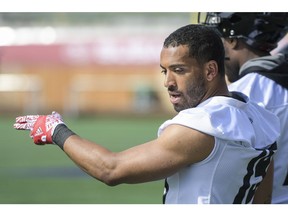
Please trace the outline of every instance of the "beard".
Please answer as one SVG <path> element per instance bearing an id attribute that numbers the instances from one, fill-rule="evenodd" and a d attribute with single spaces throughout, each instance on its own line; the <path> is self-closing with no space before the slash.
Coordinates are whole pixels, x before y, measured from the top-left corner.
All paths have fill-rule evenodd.
<path id="1" fill-rule="evenodd" d="M 181 100 L 179 103 L 175 104 L 174 105 L 174 110 L 177 112 L 179 112 L 186 109 L 193 108 L 199 105 L 204 97 L 206 93 L 206 88 L 205 81 L 203 76 L 201 76 L 193 82 L 194 83 L 187 83 L 188 88 L 189 87 L 186 92 L 187 93 L 181 93 Z"/>

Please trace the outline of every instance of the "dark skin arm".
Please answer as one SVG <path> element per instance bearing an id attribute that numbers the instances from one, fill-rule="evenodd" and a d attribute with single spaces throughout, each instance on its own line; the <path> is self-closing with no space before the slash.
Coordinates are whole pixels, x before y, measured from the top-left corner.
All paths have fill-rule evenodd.
<path id="1" fill-rule="evenodd" d="M 272 160 L 268 168 L 267 173 L 263 180 L 257 189 L 255 195 L 253 202 L 253 204 L 271 204 L 272 196 L 273 177 L 274 169 L 274 161 Z"/>

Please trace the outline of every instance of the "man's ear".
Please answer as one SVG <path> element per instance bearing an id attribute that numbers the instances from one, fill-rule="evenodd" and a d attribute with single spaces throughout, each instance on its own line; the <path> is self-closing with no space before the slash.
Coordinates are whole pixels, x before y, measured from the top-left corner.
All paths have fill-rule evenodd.
<path id="1" fill-rule="evenodd" d="M 218 65 L 216 61 L 212 60 L 208 62 L 207 62 L 205 66 L 206 70 L 206 79 L 209 81 L 211 81 L 217 76 L 218 72 Z"/>

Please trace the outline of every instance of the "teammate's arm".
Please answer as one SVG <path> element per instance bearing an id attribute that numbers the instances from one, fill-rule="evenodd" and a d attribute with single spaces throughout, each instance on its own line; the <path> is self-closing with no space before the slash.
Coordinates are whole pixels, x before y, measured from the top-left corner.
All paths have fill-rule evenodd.
<path id="1" fill-rule="evenodd" d="M 266 175 L 261 183 L 257 189 L 254 197 L 253 204 L 271 204 L 272 196 L 273 177 L 274 173 L 274 163 L 273 158 L 268 168 Z"/>

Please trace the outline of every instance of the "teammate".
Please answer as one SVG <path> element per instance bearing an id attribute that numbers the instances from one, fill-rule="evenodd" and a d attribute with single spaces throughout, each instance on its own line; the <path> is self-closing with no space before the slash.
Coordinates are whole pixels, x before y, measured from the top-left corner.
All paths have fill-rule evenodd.
<path id="1" fill-rule="evenodd" d="M 164 85 L 167 89 L 171 102 L 178 113 L 174 118 L 163 123 L 158 130 L 158 138 L 148 142 L 117 153 L 77 135 L 65 125 L 61 116 L 55 112 L 50 115 L 31 115 L 17 117 L 13 128 L 20 130 L 29 130 L 35 144 L 41 145 L 55 143 L 80 167 L 91 176 L 107 184 L 112 186 L 124 183 L 133 184 L 165 179 L 165 193 L 162 201 L 167 204 L 178 203 L 202 203 L 206 204 L 219 203 L 265 203 L 272 189 L 272 183 L 269 188 L 269 171 L 266 176 L 275 147 L 274 143 L 279 135 L 279 120 L 275 115 L 261 107 L 250 102 L 247 97 L 240 93 L 234 92 L 229 92 L 225 81 L 224 64 L 224 47 L 218 34 L 211 28 L 199 25 L 187 25 L 170 34 L 165 40 L 160 56 L 160 64 L 164 78 Z M 259 184 L 265 190 L 260 190 Z"/>
<path id="2" fill-rule="evenodd" d="M 281 135 L 277 140 L 277 152 L 274 157 L 274 178 L 272 203 L 284 203 L 288 204 L 288 107 L 288 67 L 287 56 L 282 52 L 270 56 L 271 50 L 275 49 L 278 42 L 287 34 L 288 22 L 288 13 L 207 13 L 205 23 L 216 27 L 219 31 L 223 40 L 225 51 L 225 66 L 228 82 L 232 83 L 229 87 L 229 91 L 239 91 L 247 95 L 253 101 L 271 111 L 278 116 L 281 122 Z"/>

